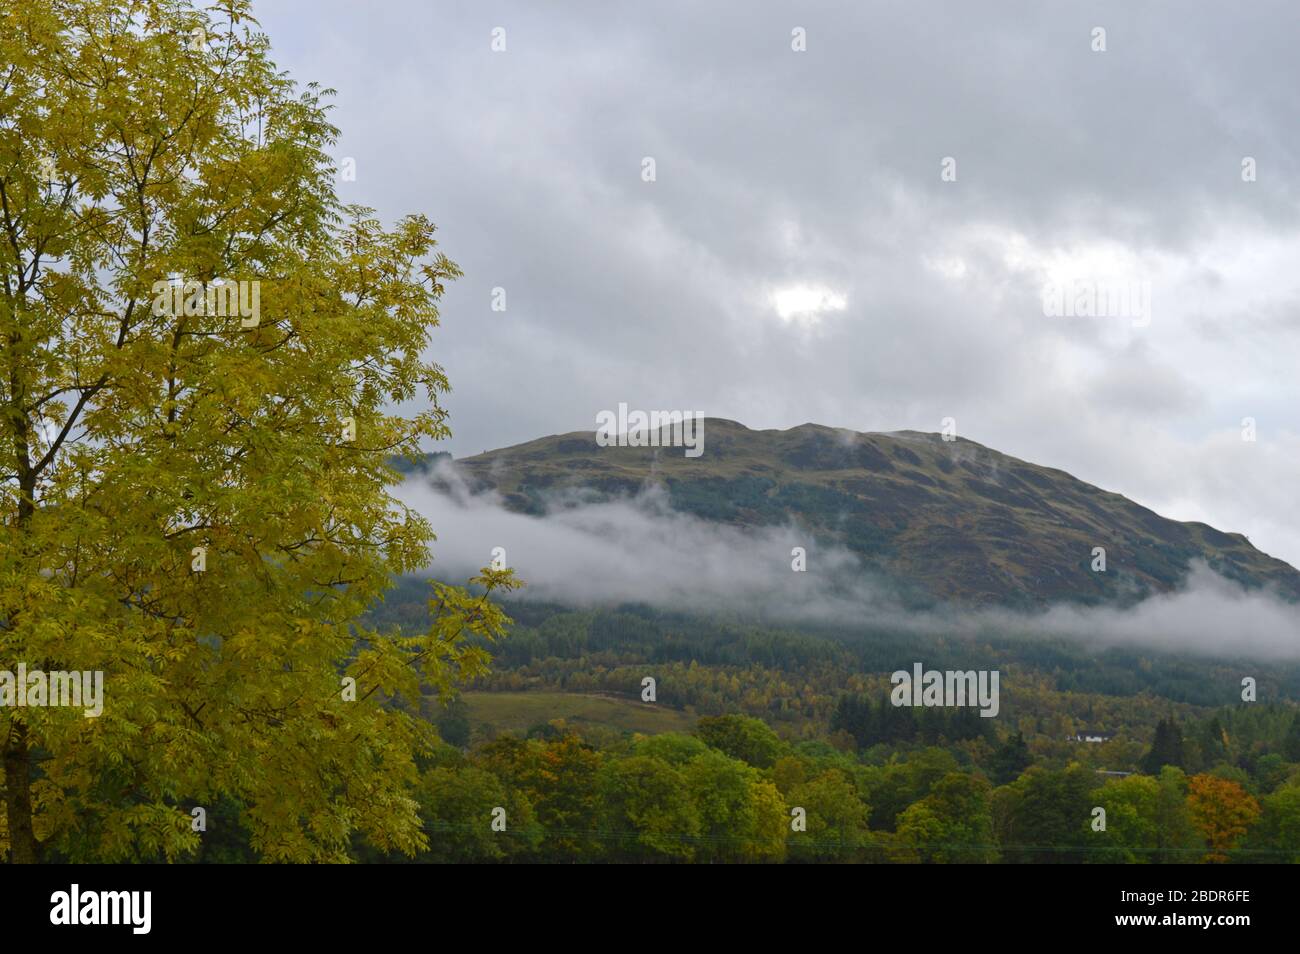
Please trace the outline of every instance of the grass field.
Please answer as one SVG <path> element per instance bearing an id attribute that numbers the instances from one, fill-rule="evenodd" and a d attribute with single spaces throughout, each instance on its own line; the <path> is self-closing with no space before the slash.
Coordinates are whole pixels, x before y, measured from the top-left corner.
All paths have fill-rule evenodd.
<path id="1" fill-rule="evenodd" d="M 522 732 L 537 724 L 559 719 L 575 724 L 587 723 L 604 725 L 620 730 L 651 734 L 674 731 L 688 732 L 696 720 L 692 714 L 660 705 L 602 695 L 545 691 L 518 692 L 465 692 L 462 697 L 468 708 L 472 728 L 476 735 L 490 729 Z"/>

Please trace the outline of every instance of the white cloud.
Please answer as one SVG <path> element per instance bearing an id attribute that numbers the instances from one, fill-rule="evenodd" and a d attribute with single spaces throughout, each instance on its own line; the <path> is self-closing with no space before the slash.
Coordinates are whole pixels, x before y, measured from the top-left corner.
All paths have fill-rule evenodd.
<path id="1" fill-rule="evenodd" d="M 506 561 L 526 583 L 521 598 L 583 606 L 609 606 L 632 601 L 675 611 L 734 614 L 776 623 L 816 622 L 974 636 L 988 633 L 1067 637 L 1091 646 L 1132 645 L 1208 655 L 1300 660 L 1300 608 L 1262 591 L 1248 592 L 1197 564 L 1182 589 L 1121 609 L 1057 605 L 1035 613 L 947 608 L 923 612 L 902 609 L 891 586 L 865 572 L 854 555 L 838 546 L 816 546 L 793 525 L 750 531 L 705 521 L 669 510 L 661 496 L 652 493 L 635 499 L 556 508 L 542 518 L 510 512 L 492 495 L 471 496 L 444 466 L 441 476 L 451 482 L 452 493 L 437 492 L 421 481 L 407 481 L 400 490 L 402 500 L 430 520 L 438 533 L 431 573 L 450 582 L 465 579 L 490 562 L 494 547 L 504 547 Z M 798 545 L 807 548 L 807 572 L 793 572 L 791 550 Z"/>
<path id="2" fill-rule="evenodd" d="M 825 312 L 842 311 L 848 306 L 845 296 L 834 292 L 824 287 L 804 284 L 796 284 L 778 288 L 771 293 L 770 300 L 778 316 L 785 322 L 806 327 L 813 327 L 820 323 Z"/>

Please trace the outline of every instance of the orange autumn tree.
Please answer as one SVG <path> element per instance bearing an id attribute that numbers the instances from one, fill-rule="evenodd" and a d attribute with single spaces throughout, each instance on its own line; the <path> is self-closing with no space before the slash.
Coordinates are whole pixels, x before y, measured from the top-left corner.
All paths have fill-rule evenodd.
<path id="1" fill-rule="evenodd" d="M 1232 849 L 1259 817 L 1261 810 L 1258 801 L 1235 782 L 1210 775 L 1200 774 L 1189 779 L 1188 810 L 1194 826 L 1204 837 L 1210 850 L 1203 860 L 1220 863 L 1228 861 L 1228 851 Z"/>

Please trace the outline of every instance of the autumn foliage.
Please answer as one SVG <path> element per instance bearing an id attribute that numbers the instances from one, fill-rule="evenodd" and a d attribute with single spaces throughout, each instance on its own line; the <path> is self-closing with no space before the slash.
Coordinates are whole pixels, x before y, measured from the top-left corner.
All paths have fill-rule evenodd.
<path id="1" fill-rule="evenodd" d="M 1213 862 L 1225 862 L 1229 860 L 1229 852 L 1240 840 L 1259 816 L 1261 811 L 1258 801 L 1235 782 L 1202 773 L 1189 779 L 1188 810 L 1193 824 L 1205 838 L 1209 851 L 1204 859 Z"/>

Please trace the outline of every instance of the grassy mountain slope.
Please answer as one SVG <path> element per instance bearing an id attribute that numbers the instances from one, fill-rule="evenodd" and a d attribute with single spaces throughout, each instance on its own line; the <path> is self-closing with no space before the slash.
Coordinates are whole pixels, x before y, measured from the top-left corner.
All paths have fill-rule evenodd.
<path id="1" fill-rule="evenodd" d="M 1244 536 L 1204 525 L 1167 519 L 1123 496 L 1096 488 L 1062 471 L 1022 461 L 968 440 L 943 441 L 939 435 L 916 432 L 861 433 L 809 424 L 785 430 L 751 430 L 733 421 L 711 418 L 705 422 L 703 455 L 687 459 L 680 448 L 599 447 L 591 431 L 556 435 L 458 460 L 455 465 L 475 491 L 495 490 L 513 511 L 534 514 L 581 500 L 633 496 L 655 482 L 667 492 L 673 508 L 708 520 L 749 527 L 796 522 L 819 538 L 848 546 L 873 568 L 930 599 L 1016 606 L 1041 605 L 1062 600 L 1088 603 L 1131 600 L 1177 587 L 1195 559 L 1250 587 L 1271 586 L 1287 598 L 1300 599 L 1300 572 L 1254 548 Z M 1106 549 L 1107 573 L 1092 571 L 1093 547 Z"/>

